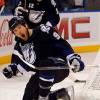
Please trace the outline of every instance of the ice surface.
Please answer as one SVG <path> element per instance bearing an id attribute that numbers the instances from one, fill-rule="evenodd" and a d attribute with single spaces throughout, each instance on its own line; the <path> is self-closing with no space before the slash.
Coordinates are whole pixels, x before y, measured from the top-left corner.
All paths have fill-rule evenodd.
<path id="1" fill-rule="evenodd" d="M 22 100 L 22 98 L 24 91 L 25 86 L 28 81 L 30 76 L 31 76 L 31 73 L 26 73 L 26 75 L 20 75 L 20 74 L 16 77 L 10 78 L 12 79 L 7 79 L 3 76 L 1 72 L 4 67 L 8 65 L 1 65 L 0 70 L 1 70 L 0 73 L 0 100 Z M 74 87 L 74 89 L 75 99 L 73 100 L 82 100 L 81 95 L 82 95 L 82 91 L 85 85 L 85 83 L 74 83 L 71 79 L 67 78 L 62 82 L 53 86 L 52 90 L 55 90 L 63 87 L 67 87 L 71 85 L 75 86 Z M 84 71 L 77 73 L 75 74 L 77 75 L 75 75 L 77 79 L 84 79 L 82 80 L 86 79 L 87 81 L 89 74 L 90 76 L 89 72 L 90 74 L 91 70 L 93 70 L 93 68 L 87 67 L 86 67 Z M 93 54 L 83 53 L 85 54 L 81 54 L 86 64 L 92 64 L 92 62 L 93 62 L 95 58 L 97 53 L 91 53 Z M 89 98 L 88 100 L 90 100 Z"/>

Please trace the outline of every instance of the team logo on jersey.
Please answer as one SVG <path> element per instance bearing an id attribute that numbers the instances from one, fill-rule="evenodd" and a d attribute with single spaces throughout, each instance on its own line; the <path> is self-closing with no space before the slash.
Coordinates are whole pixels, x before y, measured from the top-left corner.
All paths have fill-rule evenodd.
<path id="1" fill-rule="evenodd" d="M 30 44 L 24 44 L 26 45 L 22 46 L 21 47 L 23 54 L 25 60 L 29 63 L 33 64 L 34 63 L 36 59 L 36 55 L 34 50 L 33 47 L 34 49 L 33 43 L 28 43 Z"/>
<path id="2" fill-rule="evenodd" d="M 38 23 L 41 22 L 43 16 L 45 12 L 46 11 L 38 11 L 30 10 L 29 16 L 29 20 L 34 23 Z"/>

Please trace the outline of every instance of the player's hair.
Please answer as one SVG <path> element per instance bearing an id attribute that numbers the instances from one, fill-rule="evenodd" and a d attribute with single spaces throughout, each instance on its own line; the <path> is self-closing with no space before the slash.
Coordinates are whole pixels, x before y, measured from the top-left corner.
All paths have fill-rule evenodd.
<path id="1" fill-rule="evenodd" d="M 22 24 L 20 25 L 25 25 L 26 23 L 24 19 L 20 17 L 13 17 L 9 22 L 9 31 L 10 29 L 12 31 L 17 25 Z"/>

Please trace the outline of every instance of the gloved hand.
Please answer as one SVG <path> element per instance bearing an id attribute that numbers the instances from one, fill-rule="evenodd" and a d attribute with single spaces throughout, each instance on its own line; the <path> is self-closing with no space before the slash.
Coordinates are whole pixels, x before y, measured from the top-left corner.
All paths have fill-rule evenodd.
<path id="1" fill-rule="evenodd" d="M 20 16 L 25 17 L 23 16 L 28 16 L 28 10 L 23 8 L 24 7 L 17 7 L 15 10 L 15 16 Z"/>
<path id="2" fill-rule="evenodd" d="M 6 78 L 11 78 L 12 76 L 16 76 L 18 72 L 17 67 L 16 65 L 7 65 L 9 66 L 3 69 L 3 73 Z"/>
<path id="3" fill-rule="evenodd" d="M 74 72 L 78 72 L 83 70 L 85 66 L 84 63 L 81 59 L 80 55 L 76 54 L 70 54 L 72 55 L 68 55 L 67 60 L 68 60 L 70 65 L 74 67 L 75 68 L 72 68 L 73 73 Z"/>
<path id="4" fill-rule="evenodd" d="M 71 69 L 73 70 L 71 71 L 75 72 L 75 73 L 80 71 L 80 61 L 79 63 L 78 59 L 73 59 L 72 63 L 70 64 L 75 67 Z"/>

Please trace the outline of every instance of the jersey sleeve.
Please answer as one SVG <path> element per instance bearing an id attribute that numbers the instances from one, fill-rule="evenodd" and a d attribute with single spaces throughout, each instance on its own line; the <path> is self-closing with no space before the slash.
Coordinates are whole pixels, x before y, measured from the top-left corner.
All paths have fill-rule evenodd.
<path id="1" fill-rule="evenodd" d="M 74 53 L 74 51 L 71 45 L 59 35 L 59 33 L 54 30 L 55 29 L 51 27 L 43 24 L 44 25 L 40 25 L 40 31 L 42 32 L 38 32 L 42 38 L 39 39 L 45 40 L 46 38 L 49 39 L 50 39 L 51 43 L 53 44 L 54 48 L 55 48 L 57 49 L 53 51 L 58 51 L 59 52 L 59 56 L 63 58 L 65 58 L 70 54 Z"/>
<path id="2" fill-rule="evenodd" d="M 47 13 L 49 13 L 47 15 L 49 19 L 49 20 L 53 27 L 55 27 L 59 22 L 60 18 L 58 9 L 55 1 L 53 0 L 46 0 L 48 3 Z"/>

